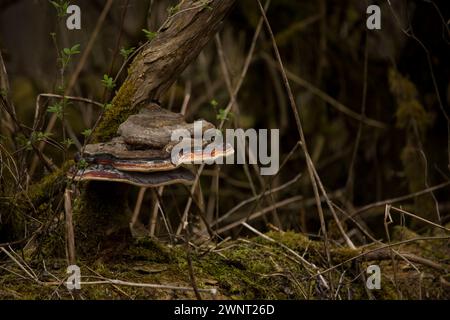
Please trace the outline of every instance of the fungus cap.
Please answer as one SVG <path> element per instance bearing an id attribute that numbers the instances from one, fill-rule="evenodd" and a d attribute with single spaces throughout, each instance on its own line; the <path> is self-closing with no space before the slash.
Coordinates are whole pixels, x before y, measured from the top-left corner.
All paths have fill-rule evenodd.
<path id="1" fill-rule="evenodd" d="M 126 172 L 118 170 L 110 166 L 98 165 L 89 165 L 86 169 L 80 169 L 75 172 L 69 172 L 67 177 L 76 181 L 104 181 L 124 183 L 140 187 L 150 188 L 170 185 L 175 184 L 183 184 L 187 185 L 192 184 L 195 179 L 195 177 L 193 173 L 187 169 L 183 168 L 178 168 L 172 171 L 162 172 L 143 173 L 135 172 Z"/>
<path id="2" fill-rule="evenodd" d="M 162 150 L 153 149 L 139 150 L 130 150 L 122 138 L 114 138 L 111 142 L 105 143 L 87 145 L 83 157 L 87 163 L 92 164 L 110 166 L 116 169 L 129 172 L 151 172 L 170 171 L 175 169 L 184 164 L 201 163 L 205 162 L 210 163 L 224 157 L 228 157 L 234 153 L 234 149 L 230 144 L 216 143 L 213 142 L 208 144 L 202 141 L 197 143 L 194 140 L 186 142 L 191 146 L 173 157 L 171 151 L 176 144 L 169 144 Z"/>
<path id="3" fill-rule="evenodd" d="M 119 126 L 118 133 L 124 140 L 126 144 L 136 146 L 151 148 L 162 149 L 171 142 L 172 133 L 176 130 L 184 129 L 189 131 L 190 135 L 193 136 L 194 132 L 194 124 L 186 122 L 181 114 L 172 112 L 162 108 L 155 104 L 151 104 L 146 106 L 137 114 L 131 116 L 123 123 Z M 215 129 L 214 125 L 206 121 L 202 120 L 202 133 L 209 129 Z"/>

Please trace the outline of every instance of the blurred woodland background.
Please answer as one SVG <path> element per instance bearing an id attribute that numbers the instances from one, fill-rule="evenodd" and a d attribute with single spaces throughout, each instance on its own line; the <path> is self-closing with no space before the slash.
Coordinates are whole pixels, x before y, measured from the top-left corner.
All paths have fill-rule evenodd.
<path id="1" fill-rule="evenodd" d="M 337 215 L 347 235 L 356 246 L 368 245 L 376 240 L 389 241 L 395 226 L 403 226 L 420 235 L 432 236 L 436 229 L 431 223 L 443 226 L 450 223 L 450 126 L 450 34 L 449 30 L 450 8 L 448 1 L 402 0 L 369 2 L 380 5 L 382 12 L 382 30 L 367 30 L 366 25 L 368 3 L 364 0 L 268 1 L 267 13 L 298 108 L 312 161 L 335 211 L 331 211 L 322 197 L 328 241 L 338 247 L 345 246 L 346 242 L 332 215 Z M 51 176 L 42 156 L 59 169 L 79 151 L 98 118 L 126 77 L 127 60 L 140 46 L 153 37 L 168 16 L 175 12 L 178 1 L 128 0 L 84 0 L 70 1 L 82 8 L 82 30 L 69 31 L 54 5 L 46 0 L 0 0 L 0 47 L 9 80 L 9 92 L 1 92 L 14 106 L 20 129 L 4 109 L 0 109 L 0 243 L 20 243 L 19 247 L 37 239 L 45 239 L 64 226 L 64 202 L 60 182 L 44 181 Z M 162 100 L 162 106 L 176 112 L 185 111 L 189 121 L 203 118 L 217 125 L 225 119 L 225 128 L 280 128 L 280 172 L 274 177 L 260 177 L 258 167 L 239 165 L 207 166 L 200 177 L 201 195 L 190 208 L 193 213 L 203 211 L 210 228 L 219 235 L 219 239 L 244 237 L 255 234 L 239 222 L 246 222 L 260 232 L 293 231 L 301 233 L 314 240 L 323 240 L 323 234 L 304 154 L 300 145 L 296 125 L 270 37 L 264 24 L 256 1 L 237 1 L 221 30 L 196 59 L 180 76 Z M 129 216 L 138 211 L 141 228 L 150 229 L 152 213 L 160 208 L 154 204 L 159 200 L 165 215 L 159 215 L 153 235 L 164 241 L 176 242 L 169 233 L 177 228 L 190 191 L 182 186 L 170 186 L 158 195 L 158 190 L 142 190 L 133 186 L 128 194 Z M 250 63 L 230 115 L 224 112 L 248 58 Z M 38 214 L 16 210 L 24 203 L 23 193 L 30 199 L 45 198 L 35 210 Z M 65 94 L 98 102 L 70 101 L 61 106 L 61 100 L 40 94 Z M 34 120 L 38 102 L 45 111 L 44 121 L 37 128 Z M 193 215 L 196 220 L 194 234 L 202 235 L 204 227 L 199 215 Z M 64 254 L 65 242 L 63 233 L 52 245 Z M 54 184 L 42 194 L 35 186 L 44 182 Z M 440 246 L 445 253 L 450 251 L 447 239 Z M 448 254 L 439 263 L 450 263 Z M 387 215 L 386 204 L 393 206 Z"/>

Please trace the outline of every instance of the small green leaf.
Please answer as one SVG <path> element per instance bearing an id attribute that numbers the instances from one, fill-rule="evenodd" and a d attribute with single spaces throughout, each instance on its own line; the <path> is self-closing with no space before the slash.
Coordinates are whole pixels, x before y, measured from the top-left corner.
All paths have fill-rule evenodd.
<path id="1" fill-rule="evenodd" d="M 41 141 L 45 141 L 49 139 L 52 135 L 52 133 L 37 132 L 37 135 L 36 140 L 40 142 Z"/>
<path id="2" fill-rule="evenodd" d="M 60 4 L 55 1 L 48 1 L 57 9 L 61 8 L 60 7 Z"/>
<path id="3" fill-rule="evenodd" d="M 73 145 L 75 144 L 73 140 L 69 138 L 63 141 L 62 140 L 62 144 L 67 148 L 65 149 L 68 149 Z"/>
<path id="4" fill-rule="evenodd" d="M 105 74 L 101 82 L 108 90 L 110 90 L 114 89 L 116 85 L 113 78 Z"/>
<path id="5" fill-rule="evenodd" d="M 61 119 L 63 114 L 63 110 L 64 108 L 62 103 L 58 102 L 52 105 L 48 106 L 47 111 L 49 113 L 57 114 L 56 115 L 57 117 Z"/>
<path id="6" fill-rule="evenodd" d="M 77 164 L 78 169 L 86 169 L 88 166 L 88 164 L 86 160 L 85 159 L 81 159 Z"/>
<path id="7" fill-rule="evenodd" d="M 125 60 L 128 59 L 129 56 L 135 51 L 135 47 L 127 48 L 129 49 L 122 47 L 120 51 L 120 53 L 124 58 Z"/>
<path id="8" fill-rule="evenodd" d="M 59 60 L 63 68 L 66 68 L 69 63 L 70 63 L 72 56 L 73 56 L 80 53 L 80 44 L 76 44 L 70 48 L 64 48 L 61 52 Z"/>
<path id="9" fill-rule="evenodd" d="M 157 35 L 157 33 L 155 32 L 150 31 L 146 29 L 142 29 L 142 30 L 146 36 L 149 41 L 152 41 Z"/>
<path id="10" fill-rule="evenodd" d="M 220 109 L 216 117 L 218 119 L 216 120 L 224 121 L 228 121 L 231 117 L 235 116 L 230 112 L 228 112 L 224 109 Z"/>
<path id="11" fill-rule="evenodd" d="M 57 12 L 58 17 L 61 18 L 67 15 L 67 10 L 70 5 L 70 2 L 68 1 L 62 0 L 52 1 L 54 0 L 49 0 L 49 2 L 53 5 Z"/>
<path id="12" fill-rule="evenodd" d="M 82 134 L 84 136 L 87 138 L 91 136 L 92 134 L 92 129 L 87 129 L 83 131 Z"/>
<path id="13" fill-rule="evenodd" d="M 210 101 L 210 104 L 215 110 L 216 108 L 218 105 L 218 104 L 217 100 L 214 99 Z"/>
<path id="14" fill-rule="evenodd" d="M 77 54 L 81 53 L 80 52 L 80 44 L 75 44 L 74 46 L 70 48 L 70 51 L 72 55 Z"/>
<path id="15" fill-rule="evenodd" d="M 75 55 L 80 53 L 80 44 L 76 44 L 70 48 L 64 48 L 63 50 L 63 54 L 69 56 Z"/>

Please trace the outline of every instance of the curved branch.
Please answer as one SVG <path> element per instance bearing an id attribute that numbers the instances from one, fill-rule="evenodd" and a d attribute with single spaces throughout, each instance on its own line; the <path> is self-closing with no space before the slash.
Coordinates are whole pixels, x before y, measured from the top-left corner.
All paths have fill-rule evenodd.
<path id="1" fill-rule="evenodd" d="M 178 11 L 167 20 L 154 39 L 146 45 L 135 58 L 130 67 L 128 76 L 113 100 L 111 109 L 107 111 L 97 127 L 94 137 L 96 141 L 105 141 L 114 136 L 120 123 L 124 122 L 129 116 L 137 112 L 142 105 L 150 101 L 157 101 L 161 98 L 187 66 L 191 63 L 220 28 L 225 17 L 232 7 L 234 0 L 216 0 L 207 2 L 195 0 L 183 0 L 177 7 Z"/>

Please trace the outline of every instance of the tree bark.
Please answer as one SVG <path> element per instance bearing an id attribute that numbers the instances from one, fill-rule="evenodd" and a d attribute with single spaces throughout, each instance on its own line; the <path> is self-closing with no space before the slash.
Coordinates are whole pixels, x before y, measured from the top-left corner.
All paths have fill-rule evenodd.
<path id="1" fill-rule="evenodd" d="M 234 0 L 216 0 L 210 1 L 182 0 L 176 8 L 175 12 L 162 27 L 154 39 L 139 52 L 130 66 L 128 76 L 112 102 L 112 108 L 105 113 L 94 133 L 94 141 L 99 142 L 106 141 L 114 137 L 120 124 L 126 120 L 129 116 L 138 112 L 142 106 L 152 101 L 159 101 L 181 73 L 198 55 L 203 48 L 214 36 L 221 26 L 226 15 L 232 7 Z M 121 248 L 115 244 L 111 245 L 110 240 L 118 240 L 122 242 L 129 237 L 129 219 L 130 211 L 127 204 L 129 188 L 122 184 L 108 183 L 90 183 L 85 186 L 80 199 L 74 209 L 74 217 L 78 247 L 82 247 L 81 254 L 92 254 L 92 249 L 101 250 L 108 248 Z"/>
<path id="2" fill-rule="evenodd" d="M 100 141 L 106 141 L 115 135 L 119 125 L 131 115 L 136 113 L 142 106 L 151 101 L 159 101 L 177 78 L 198 55 L 207 43 L 211 40 L 222 24 L 225 17 L 232 7 L 234 0 L 216 0 L 210 1 L 188 0 L 182 0 L 178 6 L 176 12 L 168 19 L 154 39 L 141 50 L 130 66 L 128 76 L 112 102 L 112 108 L 106 112 L 95 133 L 95 140 Z"/>

